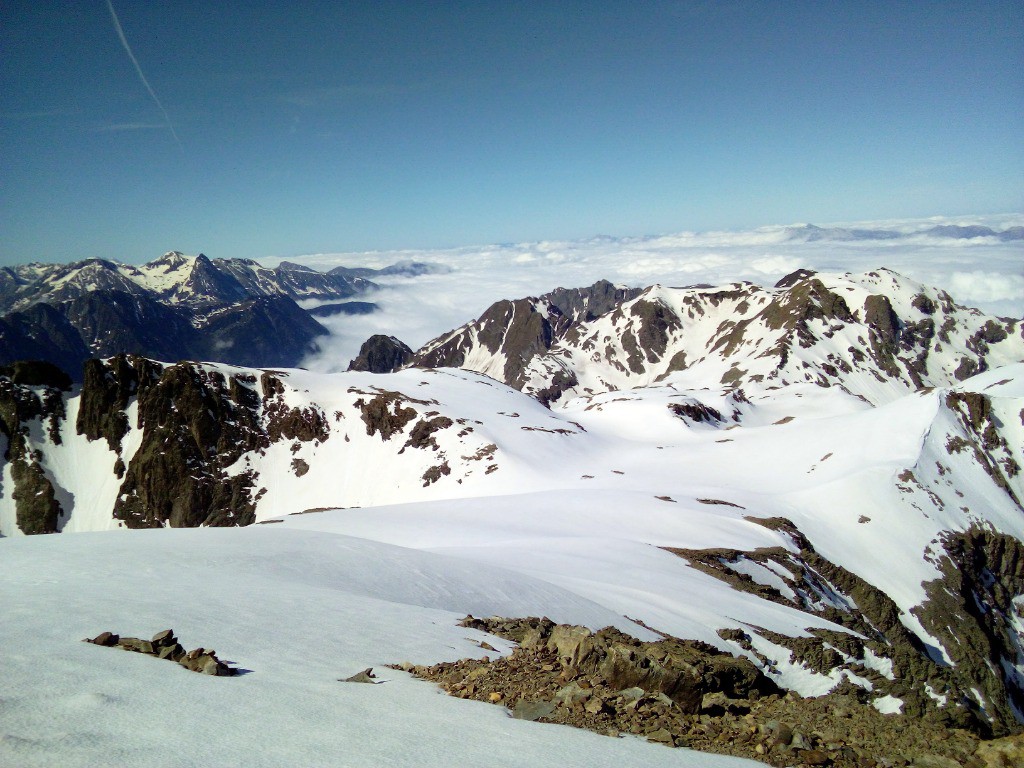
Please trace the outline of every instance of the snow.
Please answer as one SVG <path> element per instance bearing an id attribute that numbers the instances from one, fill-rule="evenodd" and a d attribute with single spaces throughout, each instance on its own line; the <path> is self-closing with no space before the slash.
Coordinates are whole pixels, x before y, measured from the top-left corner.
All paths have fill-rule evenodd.
<path id="1" fill-rule="evenodd" d="M 901 713 L 904 702 L 900 699 L 891 695 L 885 695 L 885 696 L 873 698 L 871 702 L 876 710 L 883 714 L 897 714 Z"/>
<path id="2" fill-rule="evenodd" d="M 950 391 L 984 392 L 1011 458 L 1024 467 L 1024 368 L 1007 344 L 1001 366 L 950 387 L 916 393 L 863 376 L 851 378 L 851 390 L 764 380 L 738 398 L 717 383 L 726 365 L 715 357 L 664 377 L 670 353 L 637 376 L 565 350 L 544 365 L 577 364 L 587 388 L 552 409 L 477 372 L 408 370 L 390 375 L 279 371 L 285 406 L 322 411 L 331 432 L 325 440 L 281 441 L 241 458 L 226 474 L 252 471 L 258 490 L 257 525 L 246 529 L 118 531 L 110 512 L 121 486 L 113 471 L 117 455 L 103 440 L 89 443 L 75 432 L 79 394 L 69 393 L 58 445 L 40 419 L 28 424 L 28 438 L 69 517 L 58 537 L 17 537 L 9 461 L 2 466 L 0 513 L 0 539 L 0 635 L 6 687 L 0 702 L 0 765 L 441 765 L 481 762 L 532 766 L 541 760 L 583 765 L 739 765 L 745 763 L 509 719 L 503 708 L 452 699 L 384 665 L 408 660 L 422 664 L 480 654 L 480 634 L 456 626 L 463 615 L 542 616 L 596 628 L 612 624 L 645 640 L 656 636 L 636 623 L 740 653 L 718 630 L 743 628 L 777 682 L 804 695 L 822 695 L 846 679 L 870 691 L 870 682 L 844 669 L 822 675 L 794 661 L 789 650 L 757 634 L 758 629 L 799 637 L 816 628 L 843 629 L 795 608 L 733 589 L 666 548 L 795 551 L 793 539 L 756 521 L 779 517 L 791 520 L 821 555 L 886 592 L 898 606 L 903 624 L 948 664 L 951 658 L 912 613 L 939 572 L 931 553 L 944 533 L 983 523 L 1024 540 L 1021 510 L 967 452 L 950 452 L 950 440 L 969 437 L 947 398 Z M 211 646 L 249 672 L 233 679 L 205 679 L 164 662 L 77 642 L 106 629 L 146 637 L 171 626 L 189 647 Z M 435 433 L 436 449 L 407 447 L 408 430 L 387 440 L 369 434 L 358 401 L 392 393 L 421 417 L 446 416 L 454 425 Z M 854 309 L 900 280 L 883 270 L 873 275 L 829 277 Z M 742 558 L 727 566 L 795 599 L 785 565 Z M 625 318 L 602 318 L 591 333 L 598 350 L 629 328 Z M 646 295 L 688 318 L 685 290 L 656 286 Z M 120 455 L 128 463 L 143 441 L 134 401 Z M 387 684 L 361 687 L 336 680 L 373 665 Z M 670 410 L 681 404 L 717 409 L 723 421 L 698 422 Z M 845 610 L 854 602 L 824 583 L 810 598 Z M 844 349 L 852 340 L 838 334 L 821 348 L 794 350 L 797 360 Z M 506 362 L 477 345 L 469 362 L 495 374 Z M 693 359 L 715 335 L 706 330 L 677 343 Z M 706 305 L 708 329 L 730 320 L 734 306 Z M 892 662 L 866 651 L 864 666 L 892 679 Z M 899 712 L 901 700 L 886 695 L 872 700 L 879 712 Z M 445 461 L 451 473 L 429 483 L 423 475 Z M 750 359 L 757 360 L 761 337 L 750 339 Z M 309 464 L 302 477 L 293 469 L 296 458 Z M 1024 498 L 1024 478 L 1008 482 Z M 210 365 L 228 375 L 243 369 Z M 900 283 L 903 298 L 918 288 Z M 756 288 L 737 286 L 753 301 Z"/>
<path id="3" fill-rule="evenodd" d="M 570 728 L 513 721 L 502 707 L 445 697 L 432 685 L 381 666 L 406 660 L 422 663 L 484 654 L 475 643 L 485 635 L 455 625 L 464 612 L 515 614 L 552 610 L 566 619 L 604 623 L 606 611 L 575 596 L 506 571 L 337 535 L 258 526 L 249 529 L 112 532 L 3 540 L 0 562 L 1 645 L 5 650 L 3 712 L 0 722 L 0 763 L 15 766 L 310 766 L 438 766 L 484 764 L 533 766 L 556 755 L 563 765 L 742 766 L 757 763 L 655 746 L 634 738 L 614 739 Z M 247 673 L 233 678 L 212 678 L 190 673 L 169 662 L 78 642 L 105 629 L 146 636 L 171 626 L 188 647 L 211 647 Z M 382 685 L 346 684 L 336 681 L 371 665 Z"/>

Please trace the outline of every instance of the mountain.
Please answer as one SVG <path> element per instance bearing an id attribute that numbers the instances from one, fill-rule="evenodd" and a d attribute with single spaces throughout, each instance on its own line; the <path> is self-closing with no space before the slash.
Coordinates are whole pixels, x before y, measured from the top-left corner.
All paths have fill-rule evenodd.
<path id="1" fill-rule="evenodd" d="M 401 261 L 383 268 L 378 269 L 366 267 L 348 267 L 340 266 L 332 269 L 326 274 L 348 278 L 369 278 L 389 276 L 415 277 L 434 274 L 447 274 L 452 272 L 452 268 L 441 263 L 431 262 Z"/>
<path id="2" fill-rule="evenodd" d="M 810 224 L 785 228 L 784 232 L 790 241 L 803 242 L 899 240 L 924 236 L 925 237 L 967 240 L 978 238 L 993 238 L 1001 242 L 1012 242 L 1024 240 L 1024 227 L 1017 226 L 999 230 L 984 225 L 937 225 L 910 232 L 888 229 L 849 228 L 841 227 L 821 227 Z"/>
<path id="3" fill-rule="evenodd" d="M 296 365 L 307 354 L 316 350 L 316 338 L 328 332 L 295 302 L 306 299 L 335 300 L 358 296 L 374 286 L 362 278 L 327 274 L 285 262 L 273 270 L 244 259 L 215 259 L 172 252 L 139 267 L 98 259 L 63 265 L 30 264 L 0 270 L 0 338 L 3 342 L 0 363 L 29 358 L 44 359 L 75 372 L 89 356 L 105 357 L 121 353 L 137 354 L 163 360 L 200 359 L 247 365 Z"/>
<path id="4" fill-rule="evenodd" d="M 946 292 L 924 286 L 885 269 L 858 275 L 820 275 L 804 270 L 782 279 L 774 289 L 741 282 L 723 287 L 616 289 L 606 283 L 575 291 L 560 290 L 540 297 L 494 303 L 480 318 L 423 345 L 412 364 L 426 367 L 455 366 L 484 373 L 549 403 L 561 398 L 656 384 L 680 373 L 689 381 L 743 388 L 755 383 L 776 387 L 801 382 L 837 387 L 877 404 L 910 391 L 953 384 L 986 369 L 1024 358 L 1024 321 L 992 317 L 956 304 Z"/>
<path id="5" fill-rule="evenodd" d="M 883 270 L 863 275 L 793 274 L 771 290 L 752 286 L 625 289 L 606 283 L 501 304 L 416 353 L 427 367 L 404 367 L 412 351 L 392 337 L 378 337 L 364 348 L 364 370 L 336 374 L 187 362 L 171 365 L 128 354 L 86 362 L 81 382 L 43 362 L 0 367 L 0 552 L 6 621 L 0 624 L 11 684 L 38 681 L 11 704 L 15 723 L 37 723 L 48 707 L 60 706 L 82 765 L 110 746 L 99 734 L 158 696 L 179 708 L 185 690 L 206 719 L 260 695 L 258 744 L 282 716 L 295 728 L 347 710 L 341 726 L 356 744 L 373 724 L 358 712 L 400 711 L 398 728 L 442 710 L 451 721 L 520 734 L 528 754 L 540 742 L 501 709 L 624 732 L 675 745 L 691 744 L 784 765 L 971 760 L 989 739 L 1021 732 L 1024 703 L 1024 344 L 1019 323 L 961 307 L 945 293 Z M 171 624 L 251 671 L 222 688 L 162 677 L 165 662 L 87 645 L 66 649 L 67 637 L 162 630 Z M 338 762 L 340 745 L 315 731 L 287 744 L 305 763 Z M 500 706 L 422 697 L 406 672 L 378 668 L 386 662 L 443 682 L 449 692 Z M 39 756 L 55 746 L 38 731 L 0 740 L 0 753 Z M 660 761 L 630 740 L 607 740 L 628 765 Z M 348 686 L 337 682 L 372 664 L 389 686 Z M 219 743 L 195 715 L 186 744 Z M 146 754 L 146 744 L 131 736 L 129 763 Z"/>

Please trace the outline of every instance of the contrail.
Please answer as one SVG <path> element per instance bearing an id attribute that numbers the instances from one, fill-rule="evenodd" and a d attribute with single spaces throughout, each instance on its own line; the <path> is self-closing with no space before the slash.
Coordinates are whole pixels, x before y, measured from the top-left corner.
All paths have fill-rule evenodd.
<path id="1" fill-rule="evenodd" d="M 133 65 L 142 83 L 164 116 L 167 126 L 179 147 L 183 147 L 166 110 L 163 106 L 152 87 L 151 87 L 129 45 L 118 17 L 110 0 L 105 0 L 111 15 L 115 29 L 122 45 Z"/>

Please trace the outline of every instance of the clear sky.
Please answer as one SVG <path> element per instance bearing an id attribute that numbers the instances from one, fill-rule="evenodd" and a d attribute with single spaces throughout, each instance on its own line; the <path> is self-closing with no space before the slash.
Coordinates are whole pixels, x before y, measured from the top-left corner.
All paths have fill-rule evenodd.
<path id="1" fill-rule="evenodd" d="M 139 263 L 172 249 L 225 257 L 260 257 L 346 250 L 447 247 L 463 244 L 751 227 L 762 224 L 1024 211 L 1024 3 L 1019 2 L 339 2 L 132 2 L 111 0 L 123 37 L 105 0 L 4 0 L 0 16 L 0 263 L 68 260 L 100 256 Z"/>

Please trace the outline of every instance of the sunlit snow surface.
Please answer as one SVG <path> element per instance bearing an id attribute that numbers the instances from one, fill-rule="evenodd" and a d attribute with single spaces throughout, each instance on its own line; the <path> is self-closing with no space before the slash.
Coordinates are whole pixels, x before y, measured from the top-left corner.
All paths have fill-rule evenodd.
<path id="1" fill-rule="evenodd" d="M 0 764 L 14 768 L 93 766 L 429 766 L 482 765 L 532 766 L 553 760 L 565 765 L 740 766 L 750 762 L 672 750 L 633 739 L 613 739 L 565 727 L 541 726 L 511 719 L 503 708 L 443 696 L 434 686 L 379 666 L 400 660 L 435 661 L 485 653 L 474 643 L 485 635 L 455 626 L 467 609 L 518 614 L 546 609 L 575 620 L 602 623 L 614 618 L 608 611 L 555 587 L 502 570 L 343 536 L 258 526 L 246 529 L 113 532 L 4 540 L 0 560 L 0 647 L 3 651 L 0 715 Z M 77 642 L 104 629 L 145 636 L 171 626 L 188 647 L 204 646 L 248 672 L 235 678 L 214 678 L 191 673 L 170 662 Z M 373 686 L 337 682 L 372 664 L 383 684 Z"/>
<path id="2" fill-rule="evenodd" d="M 267 490 L 256 511 L 263 524 L 244 529 L 113 531 L 0 540 L 0 647 L 4 650 L 0 761 L 3 765 L 439 765 L 485 763 L 528 766 L 557 754 L 561 764 L 728 765 L 729 761 L 555 727 L 512 721 L 501 707 L 450 699 L 399 672 L 381 671 L 384 686 L 357 686 L 336 681 L 366 667 L 407 660 L 424 663 L 482 654 L 476 633 L 455 626 L 462 615 L 539 615 L 596 628 L 609 624 L 651 638 L 630 620 L 741 652 L 716 634 L 719 628 L 748 626 L 797 636 L 826 621 L 743 593 L 693 568 L 663 547 L 792 548 L 788 538 L 746 518 L 789 517 L 822 554 L 888 592 L 904 612 L 903 622 L 935 646 L 908 611 L 925 597 L 921 584 L 939 573 L 923 556 L 939 534 L 987 519 L 1003 532 L 1024 538 L 1021 511 L 966 454 L 948 455 L 943 446 L 959 426 L 944 404 L 945 390 L 906 395 L 877 408 L 836 390 L 800 385 L 752 395 L 737 426 L 694 424 L 672 415 L 665 404 L 679 395 L 716 404 L 722 392 L 663 387 L 580 398 L 550 412 L 517 391 L 469 372 L 412 370 L 392 375 L 281 372 L 289 405 L 319 404 L 327 413 L 340 412 L 323 443 L 273 447 L 253 465 Z M 435 456 L 368 436 L 352 401 L 376 387 L 429 401 L 431 410 L 465 419 L 475 430 L 456 443 L 449 430 L 436 436 L 455 464 L 452 475 L 426 487 L 414 476 Z M 146 637 L 169 626 L 189 647 L 208 646 L 250 673 L 231 679 L 205 678 L 165 662 L 78 642 L 105 630 Z M 976 377 L 957 388 L 987 393 L 1021 465 L 1024 427 L 1013 426 L 1024 403 L 1024 366 L 1018 363 Z M 95 481 L 111 471 L 114 454 L 99 446 L 78 463 L 56 452 L 49 470 L 71 497 L 101 505 L 109 491 Z M 823 676 L 789 661 L 789 652 L 754 636 L 755 649 L 772 659 L 777 681 L 808 695 L 826 693 L 847 673 Z M 897 477 L 909 467 L 950 503 L 938 509 L 924 493 L 900 490 Z M 488 443 L 496 444 L 494 473 L 454 457 Z M 96 509 L 76 508 L 67 529 L 110 526 Z M 312 469 L 302 478 L 288 470 L 294 455 L 308 459 Z M 927 476 L 938 459 L 950 466 L 941 479 Z M 880 698 L 876 705 L 891 712 L 897 703 Z"/>

